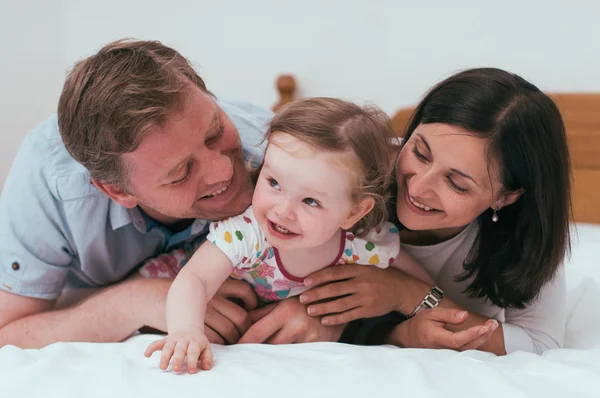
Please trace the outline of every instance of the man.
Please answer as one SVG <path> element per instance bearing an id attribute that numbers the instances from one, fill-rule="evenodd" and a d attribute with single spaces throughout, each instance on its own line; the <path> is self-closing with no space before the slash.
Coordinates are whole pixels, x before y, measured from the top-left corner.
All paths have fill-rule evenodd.
<path id="1" fill-rule="evenodd" d="M 26 137 L 13 164 L 0 199 L 0 345 L 12 344 L 22 347 L 40 347 L 58 341 L 120 341 L 144 326 L 166 331 L 165 302 L 171 280 L 130 278 L 141 261 L 206 235 L 208 222 L 241 213 L 251 202 L 252 186 L 245 162 L 257 165 L 262 156 L 260 143 L 271 113 L 248 104 L 217 101 L 184 57 L 174 50 L 157 42 L 119 41 L 107 45 L 96 54 L 76 64 L 68 76 L 59 101 L 58 114 L 39 126 Z M 245 332 L 244 341 L 279 343 L 338 339 L 342 329 L 321 326 L 318 320 L 307 316 L 304 307 L 296 299 L 249 313 L 256 305 L 256 297 L 247 285 L 238 281 L 227 281 L 210 304 L 206 319 L 207 335 L 213 343 L 236 343 Z M 65 287 L 108 287 L 75 305 L 64 308 L 56 303 Z M 244 308 L 227 299 L 240 298 Z"/>

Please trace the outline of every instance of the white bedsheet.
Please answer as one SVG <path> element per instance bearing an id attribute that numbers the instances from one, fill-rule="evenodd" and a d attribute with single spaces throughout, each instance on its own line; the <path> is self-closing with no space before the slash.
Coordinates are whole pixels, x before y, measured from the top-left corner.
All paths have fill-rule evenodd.
<path id="1" fill-rule="evenodd" d="M 567 266 L 567 279 L 570 315 L 567 325 L 566 349 L 547 351 L 543 356 L 519 352 L 503 357 L 476 351 L 461 353 L 445 350 L 418 350 L 387 347 L 358 347 L 340 344 L 322 343 L 281 346 L 256 345 L 214 346 L 215 366 L 211 371 L 194 375 L 166 373 L 158 369 L 158 354 L 148 360 L 141 354 L 154 336 L 135 336 L 120 344 L 55 344 L 40 350 L 23 350 L 10 346 L 0 348 L 0 398 L 27 397 L 259 397 L 271 396 L 292 397 L 336 396 L 345 397 L 511 397 L 600 397 L 600 226 L 579 225 L 573 246 L 573 254 Z"/>

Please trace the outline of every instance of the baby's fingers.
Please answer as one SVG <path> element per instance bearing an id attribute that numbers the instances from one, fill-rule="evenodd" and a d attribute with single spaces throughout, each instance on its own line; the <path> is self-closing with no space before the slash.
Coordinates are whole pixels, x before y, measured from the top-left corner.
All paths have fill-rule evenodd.
<path id="1" fill-rule="evenodd" d="M 180 372 L 183 366 L 188 348 L 189 342 L 188 340 L 179 340 L 176 345 L 173 356 L 173 370 L 176 372 Z"/>
<path id="2" fill-rule="evenodd" d="M 147 347 L 144 353 L 145 358 L 146 357 L 150 357 L 154 352 L 162 350 L 165 344 L 166 344 L 166 340 L 165 339 L 161 339 L 153 342 Z"/>
<path id="3" fill-rule="evenodd" d="M 200 358 L 201 368 L 204 370 L 209 370 L 212 368 L 213 362 L 213 357 L 210 345 L 211 344 L 207 344 L 205 348 L 202 352 Z"/>
<path id="4" fill-rule="evenodd" d="M 200 344 L 196 341 L 191 341 L 188 347 L 187 352 L 187 363 L 188 373 L 193 374 L 197 372 L 198 366 L 198 361 L 201 354 L 201 349 Z"/>
<path id="5" fill-rule="evenodd" d="M 165 342 L 167 343 L 163 345 L 159 368 L 163 370 L 167 370 L 170 361 L 172 356 L 173 356 L 174 349 L 176 342 L 171 340 L 172 341 Z"/>

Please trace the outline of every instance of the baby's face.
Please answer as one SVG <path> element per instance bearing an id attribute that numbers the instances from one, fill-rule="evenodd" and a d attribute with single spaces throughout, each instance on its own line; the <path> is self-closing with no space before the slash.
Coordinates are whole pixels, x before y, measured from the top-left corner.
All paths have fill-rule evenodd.
<path id="1" fill-rule="evenodd" d="M 334 154 L 316 150 L 310 146 L 284 133 L 276 133 L 272 138 L 265 155 L 264 164 L 257 182 L 253 198 L 253 211 L 270 244 L 281 250 L 289 250 L 315 248 L 327 243 L 332 239 L 339 238 L 336 233 L 341 228 L 347 228 L 346 222 L 356 206 L 351 199 L 352 179 L 343 159 L 348 157 L 343 154 Z"/>

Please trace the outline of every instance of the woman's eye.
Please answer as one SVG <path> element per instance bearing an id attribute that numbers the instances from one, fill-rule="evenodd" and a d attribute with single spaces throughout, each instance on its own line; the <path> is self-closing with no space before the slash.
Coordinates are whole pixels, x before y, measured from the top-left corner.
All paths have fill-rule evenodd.
<path id="1" fill-rule="evenodd" d="M 417 158 L 418 159 L 423 162 L 427 162 L 428 160 L 417 148 L 417 147 L 415 144 L 412 151 L 413 153 Z"/>
<path id="2" fill-rule="evenodd" d="M 447 177 L 448 184 L 449 184 L 451 188 L 459 193 L 463 194 L 467 192 L 467 189 L 460 187 L 453 181 L 451 177 Z"/>

